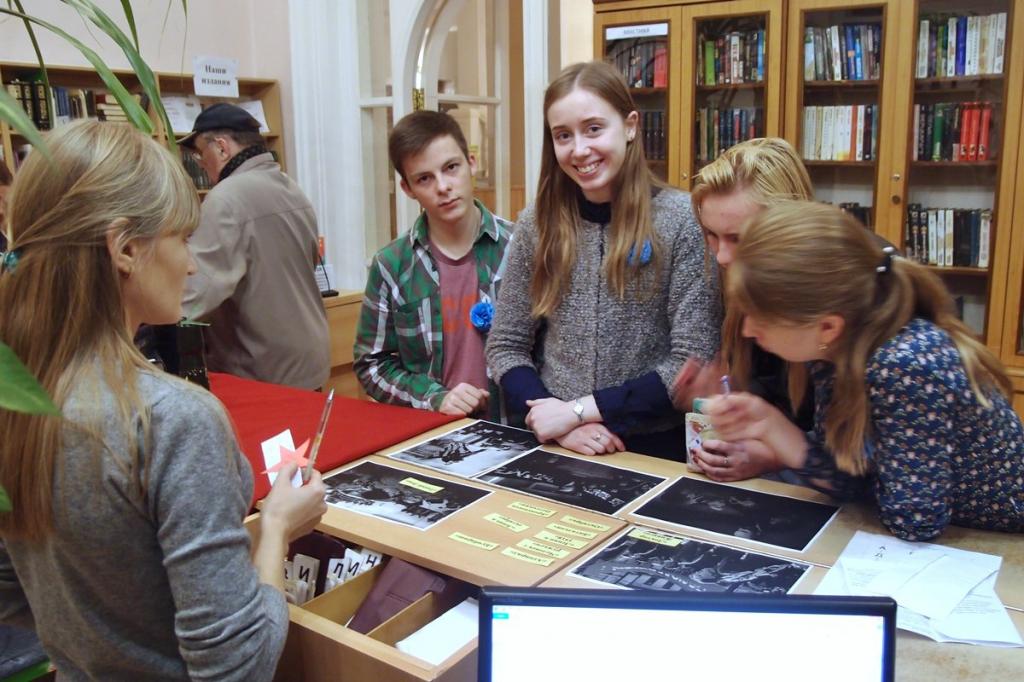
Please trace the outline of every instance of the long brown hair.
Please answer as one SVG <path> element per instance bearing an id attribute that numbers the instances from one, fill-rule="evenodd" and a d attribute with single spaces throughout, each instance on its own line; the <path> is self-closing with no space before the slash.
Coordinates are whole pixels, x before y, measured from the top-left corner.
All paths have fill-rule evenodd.
<path id="1" fill-rule="evenodd" d="M 139 371 L 153 371 L 134 345 L 125 314 L 120 277 L 112 261 L 107 241 L 109 233 L 118 246 L 134 240 L 151 247 L 159 235 L 191 232 L 198 223 L 199 211 L 195 190 L 181 164 L 153 140 L 126 125 L 82 120 L 60 128 L 47 136 L 50 159 L 35 151 L 16 176 L 10 198 L 11 249 L 20 254 L 16 268 L 0 275 L 0 340 L 8 344 L 61 408 L 71 392 L 97 390 L 102 383 L 114 388 L 115 404 L 127 442 L 137 442 L 131 424 L 132 414 L 141 418 L 144 434 L 148 434 L 148 421 L 135 387 Z M 6 538 L 40 539 L 53 530 L 53 478 L 59 474 L 63 430 L 69 427 L 92 437 L 98 448 L 104 447 L 99 436 L 107 427 L 97 405 L 85 405 L 73 423 L 66 419 L 0 410 L 0 482 L 10 494 L 14 512 L 0 516 L 0 533 Z M 143 486 L 139 452 L 117 453 L 119 463 Z"/>
<path id="2" fill-rule="evenodd" d="M 623 76 L 610 64 L 595 61 L 568 66 L 548 85 L 544 100 L 544 133 L 541 166 L 535 210 L 539 238 L 531 283 L 532 313 L 536 318 L 548 315 L 557 308 L 568 286 L 576 256 L 576 246 L 581 220 L 577 200 L 579 189 L 576 183 L 561 170 L 556 157 L 547 112 L 554 103 L 578 88 L 587 90 L 604 100 L 624 119 L 637 109 Z M 659 272 L 662 250 L 653 227 L 650 207 L 652 186 L 661 186 L 647 167 L 639 123 L 634 141 L 627 144 L 624 161 L 614 182 L 611 221 L 609 231 L 610 247 L 603 269 L 611 289 L 620 297 L 624 296 L 627 283 L 633 278 Z M 648 241 L 653 246 L 650 267 L 641 269 L 640 259 L 629 262 L 630 251 L 634 249 L 638 253 Z"/>
<path id="3" fill-rule="evenodd" d="M 1008 396 L 1013 388 L 1001 363 L 956 316 L 952 298 L 939 278 L 922 265 L 893 254 L 887 272 L 877 270 L 890 262 L 878 240 L 850 215 L 831 206 L 809 202 L 787 202 L 768 208 L 751 220 L 726 277 L 731 317 L 752 314 L 772 323 L 808 324 L 835 313 L 844 319 L 843 331 L 829 349 L 829 358 L 835 365 L 834 387 L 825 428 L 827 447 L 834 453 L 840 469 L 857 475 L 867 470 L 862 448 L 871 430 L 864 371 L 872 353 L 915 317 L 930 320 L 949 334 L 957 349 L 968 379 L 980 402 L 989 407 L 988 391 L 996 388 Z M 733 358 L 733 372 L 748 372 L 743 356 Z M 804 383 L 791 373 L 789 386 L 802 390 Z M 734 321 L 730 328 L 739 330 L 740 324 Z"/>

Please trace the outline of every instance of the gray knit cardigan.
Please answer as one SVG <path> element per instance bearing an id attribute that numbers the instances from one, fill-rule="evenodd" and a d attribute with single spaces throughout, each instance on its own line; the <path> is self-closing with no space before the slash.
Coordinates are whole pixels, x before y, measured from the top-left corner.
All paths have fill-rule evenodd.
<path id="1" fill-rule="evenodd" d="M 673 189 L 663 189 L 650 201 L 655 231 L 663 248 L 663 264 L 652 295 L 645 296 L 647 287 L 632 282 L 622 300 L 610 289 L 601 267 L 608 245 L 608 227 L 583 220 L 577 244 L 577 257 L 569 288 L 556 311 L 547 320 L 542 366 L 537 368 L 546 387 L 556 398 L 571 400 L 655 371 L 668 388 L 686 357 L 711 358 L 719 349 L 722 311 L 717 271 L 713 262 L 708 273 L 705 258 L 705 242 L 691 209 L 690 195 Z M 538 236 L 532 204 L 521 214 L 509 247 L 507 266 L 486 348 L 487 363 L 494 379 L 499 382 L 508 371 L 519 366 L 533 366 L 532 352 L 539 321 L 531 317 L 530 285 Z M 657 432 L 678 424 L 683 417 L 675 414 L 635 428 L 636 432 Z"/>

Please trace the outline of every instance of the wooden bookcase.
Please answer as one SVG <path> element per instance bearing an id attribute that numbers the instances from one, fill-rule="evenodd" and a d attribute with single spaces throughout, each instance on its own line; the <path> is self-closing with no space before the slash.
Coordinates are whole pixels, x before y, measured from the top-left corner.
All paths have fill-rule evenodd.
<path id="1" fill-rule="evenodd" d="M 595 57 L 609 57 L 612 51 L 605 34 L 609 28 L 660 23 L 668 24 L 669 75 L 666 88 L 656 94 L 667 110 L 667 156 L 663 169 L 651 164 L 669 183 L 687 190 L 701 162 L 696 122 L 701 108 L 714 105 L 764 108 L 764 135 L 782 135 L 804 154 L 818 199 L 834 203 L 855 202 L 866 208 L 869 227 L 913 256 L 916 236 L 908 224 L 908 207 L 988 212 L 991 217 L 988 263 L 980 268 L 977 260 L 933 267 L 956 299 L 964 320 L 1007 365 L 1017 389 L 1015 408 L 1024 415 L 1024 197 L 1014 190 L 1024 171 L 1024 0 L 979 0 L 973 4 L 949 0 L 783 0 L 760 2 L 741 0 L 620 0 L 595 2 Z M 984 16 L 1006 13 L 1002 71 L 998 74 L 946 65 L 946 73 L 918 72 L 918 48 L 922 19 L 932 27 L 958 16 Z M 922 106 L 941 104 L 946 114 L 976 102 L 990 103 L 990 142 L 987 160 L 951 160 L 952 132 L 936 160 L 918 153 L 915 118 L 920 129 Z M 805 107 L 850 107 L 871 105 L 876 131 L 871 158 L 818 159 L 805 153 Z M 697 77 L 700 35 L 765 26 L 764 82 L 709 85 Z M 877 73 L 866 73 L 866 54 L 862 54 L 861 73 L 841 73 L 839 78 L 805 78 L 805 58 L 807 30 L 838 26 L 845 37 L 845 26 L 877 26 L 870 39 L 877 44 Z M 638 106 L 644 107 L 644 93 L 636 93 Z"/>
<path id="2" fill-rule="evenodd" d="M 234 101 L 257 100 L 261 102 L 269 131 L 264 134 L 268 148 L 274 152 L 283 170 L 286 166 L 281 108 L 280 88 L 276 80 L 239 78 L 239 100 L 199 98 L 204 107 L 217 101 Z M 106 89 L 102 79 L 91 69 L 83 67 L 50 66 L 48 70 L 51 85 L 105 93 Z M 159 89 L 165 95 L 194 95 L 192 74 L 156 73 Z M 0 155 L 14 171 L 16 164 L 16 158 L 27 141 L 4 124 L 0 122 Z M 15 78 L 26 80 L 35 78 L 39 71 L 37 64 L 0 62 L 0 82 L 5 83 Z M 132 71 L 117 70 L 113 71 L 131 93 L 142 93 L 137 77 Z M 167 134 L 150 106 L 149 113 L 155 128 L 154 138 L 163 144 Z M 198 190 L 201 197 L 207 190 Z"/>

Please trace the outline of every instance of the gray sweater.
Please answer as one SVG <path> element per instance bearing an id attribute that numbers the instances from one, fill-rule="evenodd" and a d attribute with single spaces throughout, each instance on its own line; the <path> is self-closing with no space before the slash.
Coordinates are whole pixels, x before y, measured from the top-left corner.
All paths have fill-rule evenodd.
<path id="1" fill-rule="evenodd" d="M 71 428 L 65 429 L 65 445 L 58 462 L 62 473 L 54 483 L 55 531 L 42 543 L 11 541 L 0 547 L 0 620 L 24 624 L 34 621 L 40 639 L 63 680 L 146 681 L 183 680 L 271 680 L 287 634 L 288 613 L 283 594 L 260 581 L 250 557 L 250 539 L 241 522 L 250 505 L 253 483 L 251 468 L 239 450 L 221 406 L 212 395 L 165 376 L 146 373 L 139 377 L 139 390 L 151 413 L 152 441 L 148 489 L 144 495 L 130 481 L 120 460 L 128 450 L 124 433 L 117 429 L 112 396 L 104 386 L 98 394 L 79 388 L 63 410 L 69 420 L 98 424 L 109 450 L 98 451 Z"/>
<path id="2" fill-rule="evenodd" d="M 556 397 L 567 400 L 587 395 L 598 389 L 616 386 L 653 371 L 667 389 L 687 357 L 712 358 L 720 344 L 721 306 L 716 277 L 705 272 L 705 242 L 691 210 L 689 194 L 665 188 L 651 199 L 653 226 L 663 248 L 663 265 L 652 295 L 635 282 L 627 285 L 625 298 L 619 298 L 610 288 L 601 268 L 608 245 L 607 227 L 583 220 L 577 243 L 577 257 L 569 288 L 556 311 L 548 319 L 543 349 L 544 363 L 538 369 L 544 385 Z M 506 271 L 486 349 L 487 361 L 496 382 L 509 371 L 519 366 L 534 366 L 532 352 L 539 321 L 531 317 L 530 284 L 538 235 L 532 206 L 522 213 L 511 242 Z M 682 414 L 669 414 L 634 428 L 635 432 L 658 432 L 682 422 Z"/>

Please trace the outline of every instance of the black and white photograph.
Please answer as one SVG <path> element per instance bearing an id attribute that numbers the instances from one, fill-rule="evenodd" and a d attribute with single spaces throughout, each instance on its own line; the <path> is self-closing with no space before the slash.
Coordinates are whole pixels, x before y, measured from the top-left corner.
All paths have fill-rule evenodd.
<path id="1" fill-rule="evenodd" d="M 391 458 L 431 468 L 451 474 L 469 478 L 507 462 L 541 445 L 530 431 L 484 421 L 477 422 L 449 432 L 390 455 Z"/>
<path id="2" fill-rule="evenodd" d="M 323 479 L 327 489 L 326 501 L 329 505 L 424 530 L 490 494 L 489 491 L 371 462 L 365 462 Z M 427 492 L 424 488 L 441 488 L 436 492 Z M 428 484 L 417 487 L 416 482 Z"/>
<path id="3" fill-rule="evenodd" d="M 767 594 L 780 595 L 789 593 L 811 566 L 800 562 L 727 547 L 711 543 L 674 536 L 657 531 L 647 531 L 679 542 L 673 546 L 634 536 L 635 529 L 631 529 L 612 541 L 593 556 L 572 570 L 569 575 L 625 589 L 676 592 Z"/>
<path id="4" fill-rule="evenodd" d="M 749 490 L 733 486 L 684 477 L 675 482 L 634 512 L 638 516 L 655 519 L 676 525 L 700 529 L 726 536 L 734 537 L 803 552 L 835 515 L 839 507 L 831 505 Z"/>
<path id="5" fill-rule="evenodd" d="M 605 464 L 593 459 L 583 459 L 537 449 L 481 475 L 477 479 L 497 486 L 606 514 L 611 516 L 667 479 Z"/>

